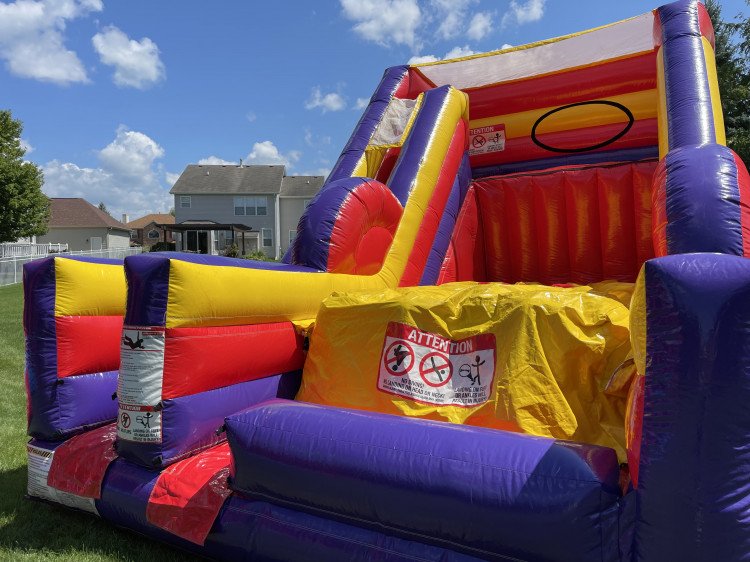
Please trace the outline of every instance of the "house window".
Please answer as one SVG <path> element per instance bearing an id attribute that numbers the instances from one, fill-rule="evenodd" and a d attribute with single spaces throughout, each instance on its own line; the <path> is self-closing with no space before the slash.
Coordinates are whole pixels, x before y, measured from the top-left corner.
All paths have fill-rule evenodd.
<path id="1" fill-rule="evenodd" d="M 160 235 L 159 231 L 155 229 L 152 229 L 148 232 L 147 237 L 150 239 L 157 239 L 161 236 Z"/>
<path id="2" fill-rule="evenodd" d="M 130 238 L 133 239 L 137 239 L 138 235 L 137 230 L 131 230 L 130 233 Z"/>
<path id="3" fill-rule="evenodd" d="M 191 196 L 180 196 L 180 207 L 183 208 L 190 208 L 191 206 Z"/>
<path id="4" fill-rule="evenodd" d="M 267 196 L 244 196 L 233 198 L 235 216 L 267 216 L 268 199 Z"/>
<path id="5" fill-rule="evenodd" d="M 271 229 L 264 229 L 266 228 L 262 229 L 262 243 L 264 247 L 271 247 L 273 243 Z"/>
<path id="6" fill-rule="evenodd" d="M 289 243 L 290 247 L 292 245 L 294 240 L 296 237 L 297 231 L 295 230 L 289 230 Z"/>

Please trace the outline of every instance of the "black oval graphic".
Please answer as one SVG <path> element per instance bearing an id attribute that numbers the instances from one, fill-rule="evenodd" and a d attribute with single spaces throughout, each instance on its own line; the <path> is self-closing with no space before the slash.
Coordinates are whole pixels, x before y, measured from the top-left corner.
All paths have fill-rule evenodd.
<path id="1" fill-rule="evenodd" d="M 531 131 L 531 140 L 538 146 L 549 151 L 559 153 L 574 153 L 585 152 L 601 148 L 613 143 L 625 135 L 632 127 L 635 119 L 631 111 L 625 106 L 617 102 L 606 100 L 594 100 L 574 103 L 556 108 L 542 115 L 534 124 Z M 544 143 L 537 138 L 536 133 L 538 127 L 543 120 L 556 113 L 570 108 L 584 105 L 606 105 L 614 107 L 621 110 L 628 118 L 628 123 L 625 125 L 624 129 L 609 139 L 590 146 L 575 148 L 559 148 L 550 146 Z"/>

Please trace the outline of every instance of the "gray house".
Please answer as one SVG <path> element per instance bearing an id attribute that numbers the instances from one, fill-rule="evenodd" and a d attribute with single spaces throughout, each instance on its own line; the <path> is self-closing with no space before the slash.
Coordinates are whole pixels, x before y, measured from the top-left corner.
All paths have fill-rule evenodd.
<path id="1" fill-rule="evenodd" d="M 188 165 L 170 191 L 175 196 L 175 213 L 176 223 L 173 228 L 177 250 L 221 255 L 231 244 L 236 244 L 242 253 L 248 253 L 260 250 L 270 257 L 280 258 L 293 240 L 298 221 L 309 201 L 321 188 L 325 178 L 321 176 L 286 176 L 284 165 Z"/>
<path id="2" fill-rule="evenodd" d="M 123 224 L 82 198 L 51 198 L 51 215 L 48 227 L 48 232 L 42 236 L 37 236 L 37 243 L 41 244 L 52 243 L 66 243 L 70 251 L 96 251 L 105 249 L 126 248 L 130 247 L 130 230 Z"/>

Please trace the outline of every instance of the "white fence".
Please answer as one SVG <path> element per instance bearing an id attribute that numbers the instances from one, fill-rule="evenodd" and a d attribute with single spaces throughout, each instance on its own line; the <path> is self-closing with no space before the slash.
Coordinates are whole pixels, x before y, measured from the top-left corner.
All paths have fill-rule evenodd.
<path id="1" fill-rule="evenodd" d="M 43 256 L 26 256 L 20 257 L 0 258 L 0 286 L 8 285 L 22 282 L 23 276 L 23 265 L 31 261 L 47 257 L 47 255 L 59 255 L 63 256 L 78 255 L 103 258 L 107 258 L 122 259 L 127 256 L 139 254 L 143 251 L 141 247 L 133 247 L 131 248 L 115 248 L 96 251 L 81 251 L 61 252 L 58 254 L 47 254 Z"/>
<path id="2" fill-rule="evenodd" d="M 12 257 L 40 257 L 45 256 L 51 253 L 68 252 L 68 244 L 57 244 L 49 243 L 45 244 L 25 243 L 2 243 L 0 246 L 0 259 Z"/>

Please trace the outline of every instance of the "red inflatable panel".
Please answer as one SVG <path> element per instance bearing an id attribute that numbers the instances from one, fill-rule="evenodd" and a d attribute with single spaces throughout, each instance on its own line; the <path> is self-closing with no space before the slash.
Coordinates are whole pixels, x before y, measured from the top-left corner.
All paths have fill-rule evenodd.
<path id="1" fill-rule="evenodd" d="M 437 283 L 441 284 L 456 281 L 484 281 L 486 277 L 484 257 L 485 253 L 476 191 L 472 186 L 468 191 L 458 216 L 447 254 L 442 267 Z"/>
<path id="2" fill-rule="evenodd" d="M 623 94 L 656 88 L 656 73 L 655 52 L 574 70 L 466 90 L 469 95 L 472 119 L 481 119 L 498 115 L 499 108 L 505 115 L 534 109 L 549 108 L 596 99 L 602 99 Z"/>
<path id="3" fill-rule="evenodd" d="M 628 280 L 640 267 L 635 264 L 634 188 L 631 166 L 621 166 L 598 170 L 599 210 L 601 233 L 603 276 L 606 279 Z"/>
<path id="4" fill-rule="evenodd" d="M 666 191 L 666 159 L 662 159 L 657 165 L 652 182 L 652 238 L 654 242 L 655 256 L 660 257 L 668 255 L 667 240 L 666 231 L 668 222 L 667 218 Z"/>
<path id="5" fill-rule="evenodd" d="M 638 373 L 632 382 L 628 395 L 626 410 L 626 438 L 627 456 L 630 476 L 634 487 L 638 487 L 638 481 L 639 467 L 642 433 L 642 425 L 644 406 L 645 384 L 645 377 Z"/>
<path id="6" fill-rule="evenodd" d="M 481 258 L 485 265 L 485 280 L 490 280 L 504 282 L 509 282 L 513 277 L 510 267 L 510 260 L 506 258 L 510 253 L 509 234 L 506 199 L 506 193 L 503 189 L 497 190 L 483 189 L 477 184 L 476 193 L 479 212 L 479 224 L 481 228 L 478 235 L 483 241 L 482 245 L 485 249 L 485 254 Z M 507 256 L 503 259 L 494 259 L 498 256 Z"/>
<path id="7" fill-rule="evenodd" d="M 147 519 L 151 524 L 196 544 L 203 545 L 225 500 L 232 494 L 227 485 L 231 456 L 228 442 L 217 446 L 173 464 L 166 468 L 159 476 L 149 498 L 146 510 Z"/>
<path id="8" fill-rule="evenodd" d="M 294 370 L 301 369 L 304 361 L 303 339 L 289 322 L 220 327 L 170 328 L 166 330 L 165 354 L 162 396 L 164 400 L 180 397 Z"/>
<path id="9" fill-rule="evenodd" d="M 62 316 L 55 319 L 57 346 L 58 378 L 77 375 L 118 370 L 120 361 L 120 341 L 122 332 L 123 316 Z"/>
<path id="10" fill-rule="evenodd" d="M 633 179 L 634 218 L 636 253 L 636 263 L 641 264 L 655 256 L 654 241 L 652 234 L 651 218 L 652 210 L 651 195 L 652 185 L 657 163 L 651 162 L 632 167 Z"/>
<path id="11" fill-rule="evenodd" d="M 521 177 L 507 178 L 502 181 L 502 188 L 505 193 L 506 214 L 505 219 L 508 231 L 509 257 L 513 279 L 539 279 L 538 257 L 539 257 L 537 238 L 538 233 L 533 200 L 533 182 L 527 177 Z"/>
<path id="12" fill-rule="evenodd" d="M 409 286 L 418 285 L 431 250 L 435 236 L 457 174 L 467 144 L 467 123 L 462 119 L 456 126 L 432 196 L 430 199 L 403 274 L 398 286 Z"/>
<path id="13" fill-rule="evenodd" d="M 403 207 L 387 186 L 381 183 L 372 181 L 363 181 L 363 183 L 350 193 L 342 205 L 331 233 L 328 262 L 329 272 L 366 275 L 376 273 L 381 267 L 403 213 Z"/>
<path id="14" fill-rule="evenodd" d="M 585 283 L 610 279 L 633 281 L 644 261 L 655 256 L 651 237 L 651 211 L 650 190 L 655 162 L 641 162 L 570 167 L 480 179 L 473 184 L 477 194 L 487 280 L 505 282 L 532 281 L 553 284 L 570 282 Z"/>
<path id="15" fill-rule="evenodd" d="M 374 179 L 384 184 L 387 184 L 391 174 L 400 154 L 400 147 L 394 147 L 387 149 L 379 168 L 378 169 Z"/>
<path id="16" fill-rule="evenodd" d="M 48 476 L 48 485 L 62 491 L 84 497 L 97 499 L 101 498 L 101 486 L 108 467 L 118 456 L 114 448 L 114 444 L 117 432 L 116 424 L 112 423 L 86 432 L 72 438 L 55 449 L 54 455 Z"/>
<path id="17" fill-rule="evenodd" d="M 600 235 L 599 200 L 596 168 L 578 170 L 576 174 L 565 174 L 566 210 L 568 229 L 568 243 L 571 271 L 570 281 L 578 283 L 585 283 L 597 281 L 602 279 L 602 256 Z"/>
<path id="18" fill-rule="evenodd" d="M 536 217 L 543 217 L 542 221 L 537 221 L 537 238 L 539 255 L 547 257 L 538 261 L 538 279 L 545 284 L 563 283 L 570 280 L 570 271 L 569 254 L 567 244 L 567 217 L 565 199 L 564 176 L 560 174 L 538 175 L 533 178 L 534 212 Z"/>
<path id="19" fill-rule="evenodd" d="M 574 151 L 599 144 L 613 138 L 625 128 L 626 122 L 563 131 L 539 134 L 537 140 L 549 147 Z M 528 161 L 560 156 L 560 153 L 548 150 L 536 144 L 529 135 L 506 140 L 504 151 L 471 156 L 472 167 L 479 167 Z M 617 140 L 599 148 L 583 151 L 587 153 L 652 146 L 658 143 L 657 119 L 642 119 L 634 122 L 626 134 Z"/>
<path id="20" fill-rule="evenodd" d="M 740 218 L 742 230 L 743 244 L 743 253 L 745 257 L 750 257 L 750 175 L 745 165 L 738 155 L 735 152 L 734 159 L 738 174 L 738 188 L 740 196 L 740 200 L 741 214 Z"/>

